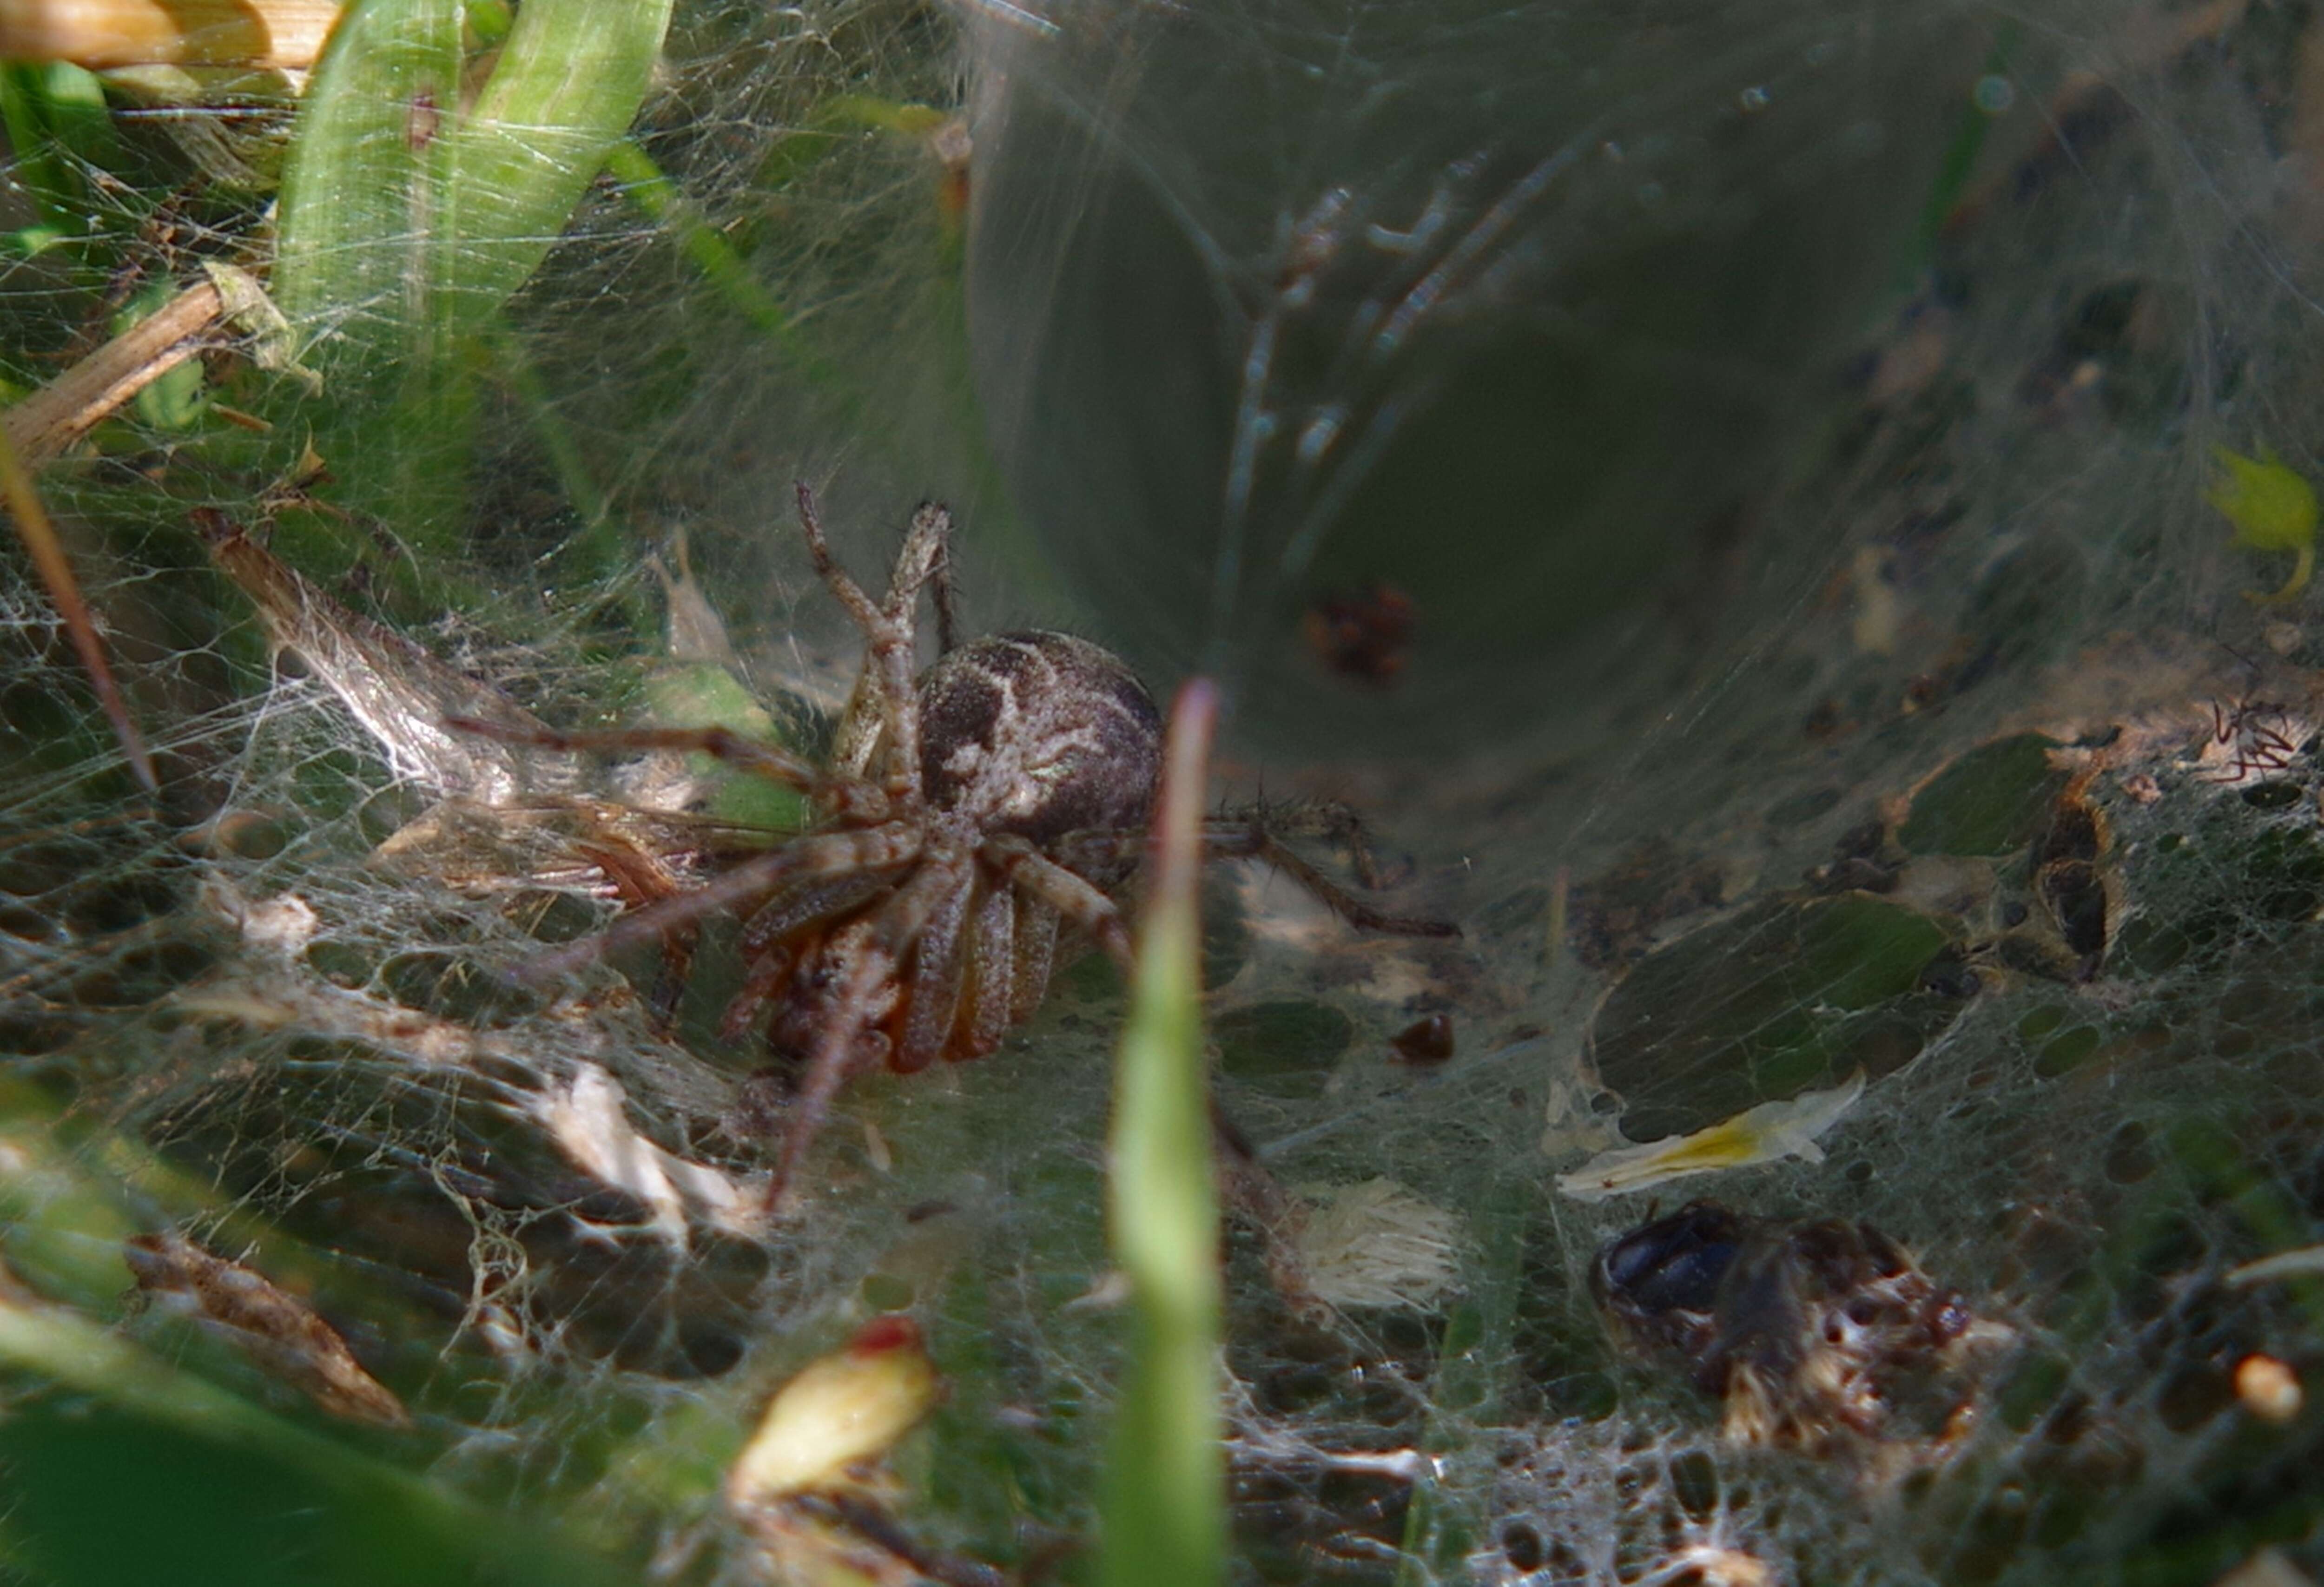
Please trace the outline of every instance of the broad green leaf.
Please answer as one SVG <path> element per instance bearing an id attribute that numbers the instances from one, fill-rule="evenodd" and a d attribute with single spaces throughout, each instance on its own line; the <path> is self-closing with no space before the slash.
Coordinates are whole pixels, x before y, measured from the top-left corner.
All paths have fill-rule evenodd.
<path id="1" fill-rule="evenodd" d="M 306 339 L 339 341 L 342 352 L 389 351 L 408 341 L 410 322 L 434 284 L 431 264 L 442 204 L 441 117 L 457 100 L 462 54 L 457 0 L 363 0 L 343 14 L 318 63 L 300 115 L 280 200 L 273 290 L 277 304 Z"/>
<path id="2" fill-rule="evenodd" d="M 2052 742 L 2038 734 L 2021 734 L 1984 743 L 1959 756 L 1914 794 L 1909 815 L 1897 832 L 1898 841 L 1910 853 L 1975 856 L 2006 856 L 2029 844 L 2047 822 L 2050 806 L 2066 780 L 2048 761 Z"/>
<path id="3" fill-rule="evenodd" d="M 669 21 L 671 0 L 529 0 L 518 12 L 490 78 L 447 139 L 451 159 L 447 234 L 457 243 L 446 276 L 462 313 L 477 316 L 496 308 L 530 275 L 612 148 L 638 115 Z"/>
<path id="4" fill-rule="evenodd" d="M 441 356 L 448 337 L 475 329 L 531 275 L 641 103 L 669 19 L 669 0 L 532 0 L 521 9 L 480 87 L 463 84 L 465 9 L 454 0 L 365 0 L 343 18 L 316 73 L 284 179 L 274 295 L 305 336 L 341 337 L 360 355 L 416 351 Z"/>
<path id="5" fill-rule="evenodd" d="M 358 0 L 336 30 L 317 70 L 284 176 L 273 297 L 327 383 L 332 407 L 313 420 L 316 447 L 339 482 L 340 503 L 390 522 L 407 545 L 422 551 L 466 531 L 478 379 L 493 364 L 501 308 L 537 269 L 642 101 L 669 18 L 669 0 L 529 0 L 495 51 L 470 54 L 478 31 L 459 0 Z M 391 568 L 391 577 L 425 581 L 435 559 L 420 557 Z"/>

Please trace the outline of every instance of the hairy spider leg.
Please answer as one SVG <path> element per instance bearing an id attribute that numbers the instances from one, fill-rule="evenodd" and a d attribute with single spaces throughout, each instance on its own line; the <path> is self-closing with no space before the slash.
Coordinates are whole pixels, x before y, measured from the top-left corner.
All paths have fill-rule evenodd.
<path id="1" fill-rule="evenodd" d="M 623 843 L 584 843 L 578 849 L 610 882 L 625 910 L 639 910 L 685 893 L 684 885 L 659 856 Z M 661 963 L 648 1003 L 650 1024 L 657 1033 L 666 1035 L 671 1030 L 700 939 L 699 921 L 684 923 L 665 932 L 661 941 Z"/>
<path id="2" fill-rule="evenodd" d="M 918 511 L 897 556 L 885 604 L 877 606 L 833 557 L 816 513 L 812 490 L 802 481 L 796 486 L 800 522 L 816 570 L 866 636 L 869 665 L 842 723 L 843 770 L 868 774 L 870 769 L 852 762 L 884 741 L 889 761 L 880 781 L 897 807 L 916 810 L 922 802 L 915 613 L 919 594 L 945 558 L 950 528 L 948 511 L 930 503 Z M 862 714 L 868 706 L 877 711 L 877 726 L 863 723 Z M 864 683 L 873 684 L 877 693 L 868 700 L 862 695 Z"/>
<path id="3" fill-rule="evenodd" d="M 846 971 L 811 1055 L 801 1088 L 790 1103 L 781 1144 L 764 1202 L 770 1211 L 779 1210 L 799 1161 L 822 1129 L 835 1095 L 862 1065 L 858 1058 L 882 988 L 894 983 L 903 954 L 918 940 L 947 890 L 966 885 L 959 871 L 941 861 L 922 866 L 891 895 L 857 937 L 853 954 L 842 954 Z"/>
<path id="4" fill-rule="evenodd" d="M 695 890 L 618 918 L 603 933 L 558 947 L 530 961 L 521 971 L 528 978 L 545 978 L 573 971 L 610 953 L 659 937 L 670 931 L 763 896 L 793 875 L 823 875 L 900 866 L 918 855 L 926 835 L 921 823 L 895 820 L 874 827 L 812 835 L 745 861 Z"/>
<path id="5" fill-rule="evenodd" d="M 1322 874 L 1313 864 L 1280 841 L 1262 817 L 1213 819 L 1205 822 L 1203 837 L 1207 858 L 1258 858 L 1284 872 L 1333 911 L 1357 927 L 1394 935 L 1440 937 L 1460 936 L 1459 927 L 1450 922 L 1424 918 L 1392 915 L 1367 904 Z"/>
<path id="6" fill-rule="evenodd" d="M 889 810 L 883 790 L 855 778 L 832 775 L 790 751 L 741 736 L 723 727 L 645 727 L 571 731 L 507 724 L 454 715 L 444 719 L 447 727 L 476 736 L 571 753 L 618 753 L 638 752 L 695 752 L 706 754 L 743 772 L 805 793 L 833 813 L 870 823 L 886 820 Z"/>
<path id="7" fill-rule="evenodd" d="M 740 946 L 747 967 L 744 981 L 727 1004 L 718 1030 L 722 1040 L 742 1040 L 780 991 L 797 962 L 794 940 L 855 911 L 890 888 L 896 873 L 890 867 L 832 876 L 801 876 L 779 887 L 745 922 Z"/>
<path id="8" fill-rule="evenodd" d="M 1329 840 L 1346 858 L 1361 887 L 1378 890 L 1381 882 L 1366 824 L 1357 809 L 1338 800 L 1316 799 L 1284 804 L 1257 806 L 1217 818 L 1261 822 L 1277 837 L 1312 836 Z"/>
<path id="9" fill-rule="evenodd" d="M 893 869 L 885 867 L 835 876 L 801 875 L 781 885 L 745 920 L 739 945 L 745 957 L 753 957 L 781 946 L 786 939 L 850 913 L 887 890 L 895 878 Z"/>
<path id="10" fill-rule="evenodd" d="M 961 1058 L 982 1056 L 996 1049 L 1010 1025 L 1020 907 L 1015 890 L 1004 885 L 990 887 L 975 903 L 962 978 L 966 1007 L 957 1018 L 963 1034 L 951 1054 Z"/>
<path id="11" fill-rule="evenodd" d="M 1008 1024 L 1012 1026 L 1029 1020 L 1038 1010 L 1053 970 L 1060 923 L 1059 912 L 1047 902 L 1008 890 L 1016 900 Z"/>
<path id="12" fill-rule="evenodd" d="M 864 1544 L 892 1557 L 910 1572 L 912 1580 L 925 1579 L 944 1587 L 1005 1587 L 1009 1579 L 995 1568 L 977 1560 L 944 1553 L 917 1541 L 879 1505 L 840 1490 L 826 1493 L 806 1491 L 783 1496 L 779 1504 L 814 1518 L 820 1525 L 845 1530 Z"/>
<path id="13" fill-rule="evenodd" d="M 1009 1021 L 997 1017 L 997 1005 L 1038 1004 L 1047 974 L 1057 920 L 1062 916 L 1090 935 L 1126 968 L 1132 959 L 1128 933 L 1114 902 L 1085 880 L 1047 858 L 1020 836 L 987 838 L 973 853 L 930 855 L 881 908 L 852 962 L 809 1061 L 807 1076 L 791 1107 L 768 1198 L 770 1208 L 778 1205 L 799 1162 L 827 1119 L 832 1100 L 857 1068 L 878 992 L 895 979 L 908 953 L 913 957 L 901 1036 L 889 1061 L 899 1073 L 912 1073 L 932 1063 L 952 1041 L 966 975 L 974 984 L 971 1050 L 990 1051 Z M 970 968 L 966 946 L 973 908 L 980 927 L 991 927 L 1001 913 L 990 901 L 975 909 L 976 865 L 988 869 L 998 899 L 1021 892 L 1028 907 L 1011 912 L 1035 915 L 1038 956 L 1028 964 L 1013 922 L 1001 940 L 983 946 L 984 963 Z M 998 983 L 1001 956 L 1005 954 L 1014 983 L 1004 998 Z"/>
<path id="14" fill-rule="evenodd" d="M 908 1074 L 926 1068 L 942 1054 L 951 1041 L 961 1001 L 967 936 L 976 893 L 977 873 L 973 856 L 955 850 L 924 862 L 927 869 L 940 872 L 945 878 L 912 950 L 912 967 L 903 1000 L 904 1019 L 889 1064 L 897 1073 Z"/>
<path id="15" fill-rule="evenodd" d="M 1080 875 L 1042 854 L 1023 837 L 1005 835 L 986 838 L 978 851 L 996 875 L 1049 908 L 1092 937 L 1127 971 L 1134 959 L 1129 937 L 1119 909 L 1105 894 Z"/>
<path id="16" fill-rule="evenodd" d="M 752 962 L 740 986 L 723 1012 L 717 1034 L 721 1041 L 742 1043 L 750 1038 L 758 1020 L 793 972 L 794 955 L 788 947 L 777 947 Z"/>
<path id="17" fill-rule="evenodd" d="M 929 520 L 929 531 L 936 540 L 936 555 L 932 576 L 932 590 L 937 624 L 937 646 L 939 657 L 959 647 L 959 633 L 950 541 L 951 521 L 948 510 L 939 503 L 924 503 L 915 512 L 914 531 L 918 532 L 923 519 Z"/>
<path id="18" fill-rule="evenodd" d="M 1213 817 L 1204 822 L 1202 835 L 1205 859 L 1258 859 L 1278 868 L 1334 913 L 1358 928 L 1400 936 L 1447 937 L 1462 935 L 1456 924 L 1427 918 L 1393 915 L 1374 908 L 1336 884 L 1280 840 L 1275 822 L 1274 809 Z M 1140 832 L 1099 832 L 1071 833 L 1055 846 L 1068 862 L 1081 867 L 1133 860 L 1142 853 L 1146 838 Z M 1349 811 L 1345 822 L 1332 817 L 1329 805 L 1319 805 L 1314 825 L 1299 826 L 1299 831 L 1347 838 L 1351 832 L 1360 843 L 1361 826 Z M 1371 869 L 1368 848 L 1351 851 L 1351 864 L 1361 872 Z"/>

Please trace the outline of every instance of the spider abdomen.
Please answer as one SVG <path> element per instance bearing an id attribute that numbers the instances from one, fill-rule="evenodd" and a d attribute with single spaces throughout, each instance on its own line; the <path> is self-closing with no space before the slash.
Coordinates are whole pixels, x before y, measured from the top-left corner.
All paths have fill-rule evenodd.
<path id="1" fill-rule="evenodd" d="M 980 833 L 1016 835 L 1040 847 L 1079 830 L 1131 831 L 1143 827 L 1151 813 L 1160 766 L 1162 722 L 1149 694 L 1124 663 L 1095 643 L 1054 631 L 1026 631 L 982 637 L 945 655 L 920 682 L 923 790 L 932 808 L 964 817 Z"/>

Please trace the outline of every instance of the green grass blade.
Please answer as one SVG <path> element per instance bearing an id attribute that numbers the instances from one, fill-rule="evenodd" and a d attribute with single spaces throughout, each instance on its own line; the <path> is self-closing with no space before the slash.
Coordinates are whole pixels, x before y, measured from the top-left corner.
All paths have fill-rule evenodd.
<path id="1" fill-rule="evenodd" d="M 1174 708 L 1158 824 L 1160 852 L 1141 921 L 1129 1017 L 1120 1047 L 1108 1189 L 1110 1226 L 1117 1263 L 1131 1282 L 1132 1355 L 1105 1481 L 1102 1580 L 1109 1587 L 1202 1587 L 1222 1581 L 1226 1536 L 1219 1352 L 1222 1333 L 1218 1216 L 1201 1023 L 1197 900 L 1207 752 L 1217 704 L 1214 687 L 1200 678 L 1185 686 Z"/>
<path id="2" fill-rule="evenodd" d="M 40 212 L 40 225 L 14 235 L 23 252 L 36 252 L 35 240 L 85 241 L 89 235 L 92 208 L 84 167 L 109 168 L 120 162 L 101 83 L 88 70 L 63 61 L 0 62 L 0 122 L 9 143 L 8 168 L 13 185 L 32 201 Z"/>
<path id="3" fill-rule="evenodd" d="M 572 210 L 639 111 L 669 20 L 670 0 L 525 0 L 475 106 L 451 132 L 447 240 L 454 249 L 444 275 L 456 303 L 469 315 L 494 311 L 536 269 Z"/>
<path id="4" fill-rule="evenodd" d="M 442 206 L 443 154 L 435 147 L 447 107 L 456 105 L 463 55 L 457 0 L 361 0 L 342 16 L 317 68 L 294 132 L 279 203 L 277 254 L 272 286 L 276 303 L 305 339 L 330 338 L 338 345 L 331 362 L 402 351 L 408 345 L 410 318 L 432 285 L 431 258 Z"/>
<path id="5" fill-rule="evenodd" d="M 277 1416 L 171 1364 L 101 1325 L 0 1283 L 0 1369 L 92 1395 L 113 1409 L 92 1416 L 32 1396 L 0 1431 L 0 1454 L 11 1462 L 13 1543 L 49 1582 L 227 1580 L 206 1562 L 238 1558 L 245 1564 L 234 1579 L 251 1583 L 319 1580 L 354 1585 L 429 1580 L 571 1587 L 624 1581 L 625 1573 L 536 1526 L 489 1511 L 436 1484 Z M 206 1508 L 184 1503 L 185 1491 L 221 1474 L 230 1480 Z M 153 1526 L 143 1506 L 172 1503 L 175 1522 Z M 140 1501 L 122 1510 L 124 1493 Z"/>
<path id="6" fill-rule="evenodd" d="M 311 420 L 317 446 L 340 483 L 339 503 L 378 517 L 420 553 L 455 541 L 466 529 L 479 367 L 490 355 L 503 307 L 540 265 L 642 102 L 669 16 L 669 0 L 530 0 L 516 14 L 480 86 L 457 0 L 360 0 L 336 28 L 303 106 L 283 179 L 272 295 L 326 380 L 329 407 Z M 409 567 L 431 571 L 441 559 L 422 555 Z M 390 571 L 424 584 L 428 571 Z M 602 531 L 606 520 L 581 503 Z"/>
<path id="7" fill-rule="evenodd" d="M 521 9 L 473 104 L 461 108 L 462 11 L 453 0 L 364 0 L 342 19 L 316 72 L 284 174 L 274 291 L 278 304 L 305 336 L 337 336 L 360 354 L 445 350 L 442 338 L 479 326 L 534 272 L 641 104 L 669 16 L 669 0 L 531 0 Z"/>
<path id="8" fill-rule="evenodd" d="M 788 316 L 761 283 L 724 236 L 698 216 L 680 189 L 635 140 L 622 138 L 607 149 L 605 169 L 628 198 L 649 218 L 669 230 L 692 263 L 735 311 L 741 314 L 753 328 L 795 355 L 799 352 Z"/>

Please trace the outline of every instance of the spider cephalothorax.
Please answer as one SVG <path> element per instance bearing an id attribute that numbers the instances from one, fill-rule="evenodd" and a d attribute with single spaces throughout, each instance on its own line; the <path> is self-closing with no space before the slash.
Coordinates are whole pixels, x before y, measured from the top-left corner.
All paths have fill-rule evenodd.
<path id="1" fill-rule="evenodd" d="M 878 829 L 907 828 L 909 878 L 876 864 L 834 880 L 807 878 L 763 904 L 744 930 L 749 982 L 728 1012 L 726 1034 L 742 1035 L 770 1002 L 770 1045 L 822 1068 L 817 1048 L 835 1026 L 857 1030 L 849 1069 L 884 1063 L 899 1073 L 991 1053 L 1008 1027 L 1029 1016 L 1045 993 L 1061 922 L 1119 948 L 1121 926 L 1102 890 L 1117 885 L 1136 862 L 1135 840 L 1151 812 L 1159 765 L 1161 720 L 1148 694 L 1120 661 L 1093 643 L 1051 631 L 991 635 L 945 654 L 917 686 L 917 761 L 896 766 L 903 737 L 890 721 L 858 729 L 862 696 L 841 732 L 841 769 L 858 775 L 885 766 L 891 780 L 916 763 L 916 781 L 892 784 Z M 891 891 L 898 901 L 878 916 L 858 908 Z M 835 820 L 862 831 L 865 817 L 843 807 Z M 862 766 L 846 749 L 857 732 Z"/>
<path id="2" fill-rule="evenodd" d="M 1041 1003 L 1063 929 L 1075 931 L 1126 963 L 1129 938 L 1110 892 L 1135 870 L 1160 774 L 1161 720 L 1149 695 L 1123 662 L 1089 641 L 1047 630 L 1003 633 L 954 646 L 946 557 L 950 514 L 931 503 L 915 514 L 883 601 L 875 604 L 831 558 L 809 492 L 799 488 L 798 512 L 816 569 L 866 637 L 865 661 L 825 767 L 717 729 L 567 734 L 460 724 L 470 730 L 566 750 L 698 750 L 807 794 L 818 815 L 810 831 L 632 912 L 605 935 L 545 956 L 537 969 L 569 968 L 623 940 L 678 942 L 711 913 L 739 914 L 745 982 L 726 1010 L 724 1033 L 739 1040 L 761 1028 L 773 1050 L 805 1066 L 785 1123 L 770 1196 L 779 1196 L 845 1079 L 882 1064 L 901 1073 L 989 1053 Z M 1452 935 L 1450 925 L 1383 915 L 1340 890 L 1280 843 L 1274 812 L 1213 820 L 1204 835 L 1212 853 L 1270 859 L 1358 926 L 1421 935 Z M 1371 882 L 1359 824 L 1337 806 L 1299 810 L 1300 825 L 1343 843 Z M 917 605 L 933 585 L 943 654 L 916 678 Z"/>

